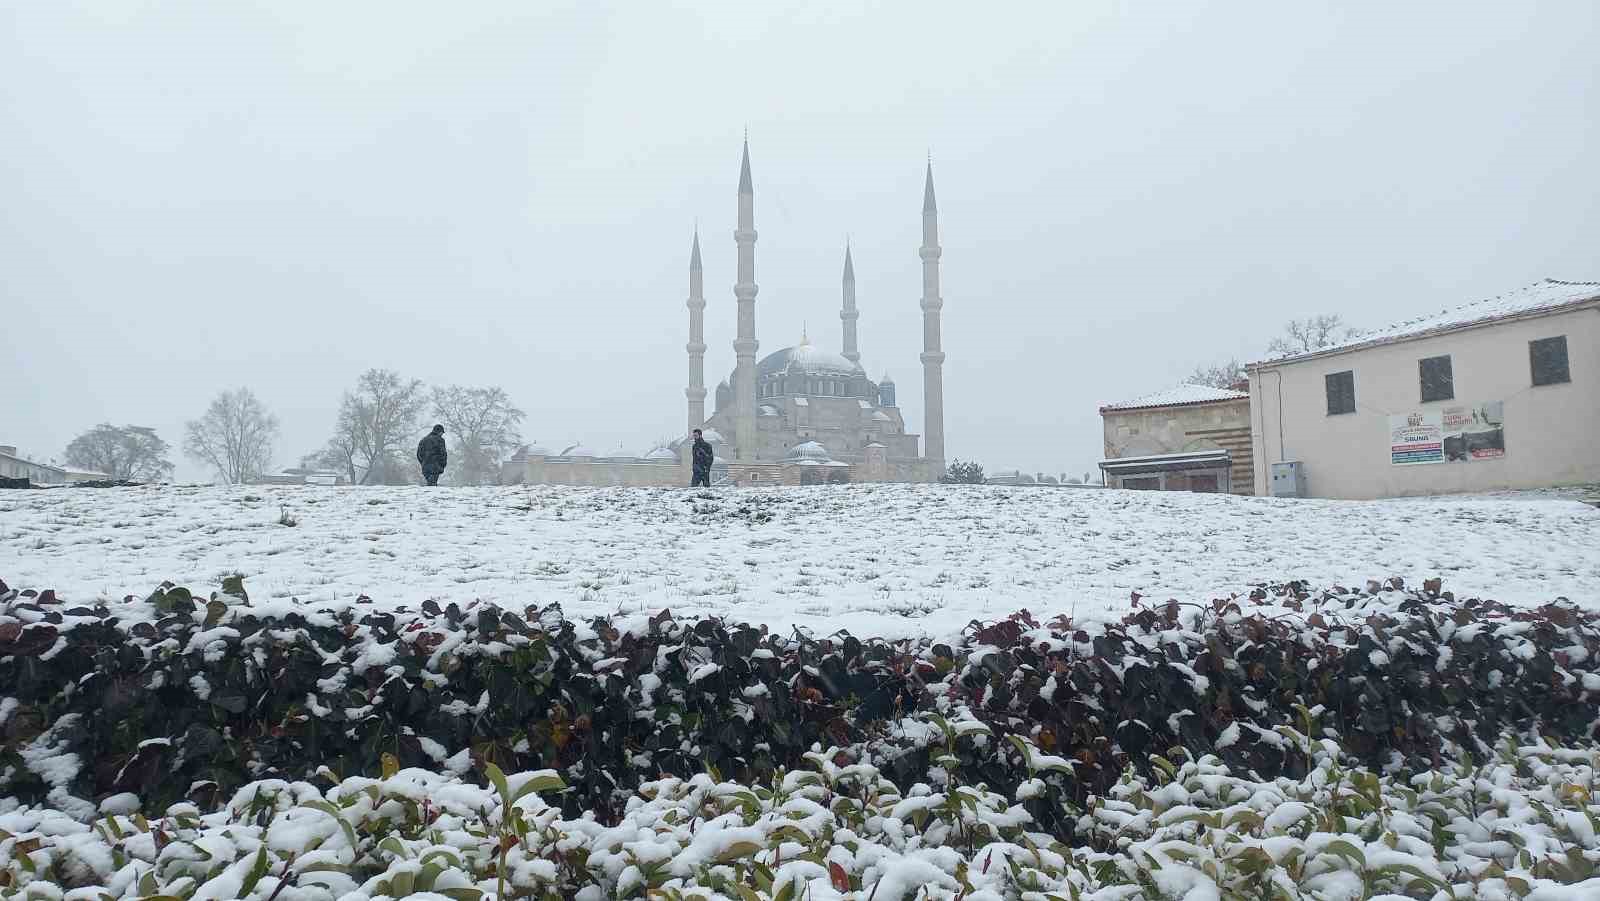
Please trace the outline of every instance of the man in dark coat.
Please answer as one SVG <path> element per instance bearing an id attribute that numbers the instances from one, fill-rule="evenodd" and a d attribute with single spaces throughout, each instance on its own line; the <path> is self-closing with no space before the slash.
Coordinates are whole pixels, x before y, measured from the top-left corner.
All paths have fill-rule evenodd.
<path id="1" fill-rule="evenodd" d="M 439 477 L 446 467 L 448 454 L 444 437 L 444 427 L 436 424 L 430 433 L 422 439 L 417 448 L 417 459 L 420 464 L 427 485 L 435 486 Z"/>
<path id="2" fill-rule="evenodd" d="M 702 430 L 693 429 L 692 464 L 693 475 L 691 487 L 710 487 L 710 474 L 714 459 L 714 453 L 712 445 L 703 439 Z"/>

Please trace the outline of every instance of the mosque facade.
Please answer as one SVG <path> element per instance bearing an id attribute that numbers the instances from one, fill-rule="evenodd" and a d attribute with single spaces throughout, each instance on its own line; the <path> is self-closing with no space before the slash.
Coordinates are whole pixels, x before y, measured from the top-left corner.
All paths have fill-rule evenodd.
<path id="1" fill-rule="evenodd" d="M 502 481 L 586 485 L 687 485 L 690 433 L 700 428 L 716 450 L 713 483 L 737 485 L 937 481 L 944 473 L 943 361 L 937 209 L 930 162 L 926 173 L 922 215 L 922 313 L 923 435 L 908 432 L 891 377 L 871 378 L 861 362 L 853 260 L 847 246 L 842 272 L 841 347 L 837 353 L 816 345 L 804 334 L 800 343 L 758 356 L 756 312 L 754 193 L 747 141 L 742 154 L 734 237 L 737 249 L 735 368 L 711 391 L 705 383 L 704 283 L 698 233 L 693 240 L 689 262 L 687 427 L 683 438 L 638 457 L 599 456 L 579 446 L 556 453 L 538 446 L 523 449 L 506 465 Z"/>

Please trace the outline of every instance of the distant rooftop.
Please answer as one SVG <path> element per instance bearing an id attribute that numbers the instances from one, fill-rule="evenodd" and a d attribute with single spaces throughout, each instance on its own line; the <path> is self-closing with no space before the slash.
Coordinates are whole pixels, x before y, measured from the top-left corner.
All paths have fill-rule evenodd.
<path id="1" fill-rule="evenodd" d="M 1280 355 L 1250 365 L 1257 366 L 1407 340 L 1527 314 L 1551 312 L 1600 299 L 1600 282 L 1575 282 L 1546 279 L 1528 287 L 1355 335 L 1348 340 L 1312 351 Z"/>
<path id="2" fill-rule="evenodd" d="M 1211 403 L 1249 398 L 1249 393 L 1195 384 L 1181 384 L 1174 387 L 1121 402 L 1103 405 L 1098 409 L 1102 412 Z"/>

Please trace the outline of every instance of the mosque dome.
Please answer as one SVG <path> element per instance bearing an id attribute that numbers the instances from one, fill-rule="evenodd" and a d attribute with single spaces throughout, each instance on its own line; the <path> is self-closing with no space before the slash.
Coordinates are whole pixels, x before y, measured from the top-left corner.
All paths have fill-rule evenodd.
<path id="1" fill-rule="evenodd" d="M 762 359 L 757 365 L 757 377 L 763 377 L 781 374 L 830 378 L 851 378 L 865 374 L 861 367 L 840 355 L 820 348 L 805 342 L 798 345 L 781 349 Z"/>
<path id="2" fill-rule="evenodd" d="M 812 441 L 807 441 L 794 445 L 786 454 L 785 461 L 792 463 L 827 463 L 832 460 L 826 449 L 819 443 Z"/>
<path id="3" fill-rule="evenodd" d="M 553 452 L 548 448 L 538 443 L 525 447 L 522 451 L 523 457 L 546 457 L 553 456 Z"/>
<path id="4" fill-rule="evenodd" d="M 645 460 L 653 462 L 678 462 L 678 456 L 671 450 L 665 447 L 656 447 L 644 456 Z"/>
<path id="5" fill-rule="evenodd" d="M 599 456 L 595 451 L 580 443 L 568 447 L 561 452 L 561 456 L 567 457 L 586 458 L 593 458 Z"/>

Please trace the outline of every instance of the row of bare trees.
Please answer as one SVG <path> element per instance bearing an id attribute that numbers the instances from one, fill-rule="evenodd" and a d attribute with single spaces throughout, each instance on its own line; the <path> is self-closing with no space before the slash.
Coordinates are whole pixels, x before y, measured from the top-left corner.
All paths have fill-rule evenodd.
<path id="1" fill-rule="evenodd" d="M 1275 356 L 1308 353 L 1349 339 L 1357 333 L 1355 329 L 1348 326 L 1339 314 L 1324 314 L 1286 323 L 1283 333 L 1271 340 L 1267 347 L 1268 353 Z M 1197 366 L 1187 382 L 1221 388 L 1230 388 L 1247 378 L 1245 367 L 1237 358 L 1232 358 L 1214 364 Z"/>
<path id="2" fill-rule="evenodd" d="M 405 484 L 417 482 L 421 476 L 414 455 L 416 444 L 431 425 L 427 417 L 444 426 L 451 457 L 442 481 L 462 485 L 496 484 L 502 464 L 520 445 L 519 427 L 525 415 L 500 387 L 451 386 L 428 388 L 419 380 L 404 378 L 393 370 L 369 369 L 359 377 L 354 388 L 343 393 L 332 436 L 323 448 L 303 459 L 303 465 L 337 469 L 353 484 Z"/>
<path id="3" fill-rule="evenodd" d="M 519 427 L 524 416 L 501 387 L 450 386 L 428 388 L 391 370 L 369 369 L 342 396 L 332 436 L 321 449 L 301 459 L 302 467 L 336 469 L 352 484 L 408 484 L 421 479 L 414 452 L 417 442 L 433 423 L 445 425 L 451 459 L 443 480 L 454 485 L 496 484 L 502 464 L 520 444 Z M 183 452 L 212 471 L 227 484 L 250 484 L 269 472 L 279 431 L 279 421 L 248 387 L 219 392 L 202 416 L 186 423 Z M 69 465 L 126 481 L 158 481 L 172 477 L 171 447 L 149 427 L 102 423 L 72 440 L 63 456 Z"/>

